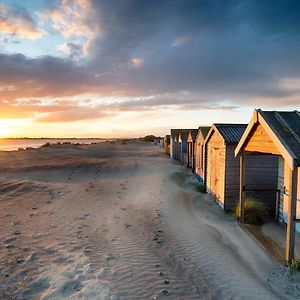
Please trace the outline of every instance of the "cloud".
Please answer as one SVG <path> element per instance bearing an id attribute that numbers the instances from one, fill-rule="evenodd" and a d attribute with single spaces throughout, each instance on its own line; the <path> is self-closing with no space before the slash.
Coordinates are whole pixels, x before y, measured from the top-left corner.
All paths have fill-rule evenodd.
<path id="1" fill-rule="evenodd" d="M 97 19 L 97 16 L 94 12 L 92 4 L 90 0 L 60 0 L 51 10 L 44 13 L 38 13 L 43 23 L 50 22 L 50 26 L 57 32 L 66 38 L 68 42 L 60 47 L 61 50 L 72 57 L 76 57 L 88 53 L 90 46 L 93 41 L 100 33 L 99 23 Z M 82 41 L 73 42 L 73 38 L 80 38 Z"/>
<path id="2" fill-rule="evenodd" d="M 296 1 L 277 0 L 271 5 L 263 1 L 208 0 L 200 1 L 187 0 L 143 1 L 132 0 L 114 1 L 62 0 L 44 15 L 44 22 L 49 22 L 53 29 L 65 37 L 67 42 L 59 47 L 69 59 L 48 56 L 32 59 L 19 54 L 12 55 L 0 54 L 0 99 L 12 102 L 17 99 L 51 97 L 62 98 L 83 95 L 95 95 L 99 97 L 119 97 L 121 101 L 99 106 L 94 105 L 89 108 L 74 105 L 65 109 L 75 115 L 73 119 L 101 117 L 103 112 L 138 111 L 161 109 L 189 110 L 202 109 L 235 109 L 241 105 L 258 106 L 269 103 L 274 106 L 299 105 L 300 90 L 295 85 L 300 77 L 300 20 L 297 13 L 300 8 L 300 3 Z M 54 121 L 68 115 L 61 111 L 47 111 L 40 120 Z"/>
<path id="3" fill-rule="evenodd" d="M 0 3 L 0 34 L 3 35 L 13 36 L 21 38 L 33 39 L 37 39 L 41 37 L 44 33 L 41 29 L 39 29 L 36 23 L 25 9 L 19 6 L 10 6 Z"/>
<path id="4" fill-rule="evenodd" d="M 85 50 L 83 46 L 78 42 L 69 42 L 59 46 L 59 50 L 68 56 L 72 59 L 76 59 L 85 54 Z"/>

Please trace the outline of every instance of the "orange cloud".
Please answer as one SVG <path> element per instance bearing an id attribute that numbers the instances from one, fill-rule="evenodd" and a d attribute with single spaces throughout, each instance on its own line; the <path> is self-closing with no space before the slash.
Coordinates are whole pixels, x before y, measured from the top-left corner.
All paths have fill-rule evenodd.
<path id="1" fill-rule="evenodd" d="M 11 7 L 0 3 L 0 33 L 3 35 L 8 35 L 17 36 L 22 38 L 35 39 L 39 38 L 44 34 L 42 30 L 38 28 L 34 21 L 28 13 L 23 9 Z"/>

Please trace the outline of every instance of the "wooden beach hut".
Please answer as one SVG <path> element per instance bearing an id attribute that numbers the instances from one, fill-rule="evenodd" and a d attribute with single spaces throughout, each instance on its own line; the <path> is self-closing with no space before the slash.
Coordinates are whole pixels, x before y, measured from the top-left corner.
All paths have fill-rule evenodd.
<path id="1" fill-rule="evenodd" d="M 195 150 L 196 138 L 198 131 L 198 129 L 193 129 L 189 131 L 187 139 L 187 167 L 191 168 L 194 173 L 195 167 Z"/>
<path id="2" fill-rule="evenodd" d="M 183 166 L 186 165 L 187 159 L 187 141 L 188 133 L 193 129 L 181 129 L 178 135 L 178 159 L 179 163 Z"/>
<path id="3" fill-rule="evenodd" d="M 177 147 L 178 134 L 180 130 L 181 129 L 171 129 L 170 132 L 170 158 L 173 159 L 177 159 L 178 145 Z"/>
<path id="4" fill-rule="evenodd" d="M 198 179 L 203 182 L 204 180 L 205 166 L 204 161 L 205 163 L 204 149 L 204 145 L 205 139 L 210 129 L 210 127 L 199 127 L 198 130 L 195 142 L 195 173 Z"/>
<path id="5" fill-rule="evenodd" d="M 223 208 L 226 211 L 234 210 L 238 202 L 239 194 L 239 160 L 235 158 L 235 154 L 234 151 L 247 126 L 246 124 L 213 124 L 206 137 L 205 142 L 205 170 L 204 183 L 206 186 L 207 190 Z"/>
<path id="6" fill-rule="evenodd" d="M 249 191 L 259 198 L 259 193 L 263 192 L 268 189 L 268 182 L 270 175 L 273 180 L 273 191 L 277 190 L 273 195 L 272 203 L 276 208 L 276 217 L 287 223 L 286 240 L 286 250 L 285 257 L 287 263 L 291 263 L 294 258 L 296 224 L 300 222 L 300 206 L 297 207 L 297 200 L 300 200 L 300 173 L 299 169 L 300 165 L 300 111 L 281 112 L 275 111 L 263 111 L 259 109 L 254 111 L 253 116 L 248 126 L 235 150 L 235 155 L 240 159 L 240 186 L 239 201 L 241 212 L 241 220 L 243 223 L 244 211 L 244 201 Z M 273 163 L 272 167 L 264 163 L 253 165 L 246 164 L 249 158 L 258 159 L 266 155 L 273 156 Z M 255 188 L 251 187 L 247 182 L 249 172 L 255 174 L 257 179 Z M 261 199 L 268 205 L 270 200 Z M 266 174 L 262 177 L 260 174 Z"/>
<path id="7" fill-rule="evenodd" d="M 164 139 L 164 144 L 163 142 L 164 148 L 164 150 L 166 154 L 170 155 L 170 135 L 166 135 Z"/>

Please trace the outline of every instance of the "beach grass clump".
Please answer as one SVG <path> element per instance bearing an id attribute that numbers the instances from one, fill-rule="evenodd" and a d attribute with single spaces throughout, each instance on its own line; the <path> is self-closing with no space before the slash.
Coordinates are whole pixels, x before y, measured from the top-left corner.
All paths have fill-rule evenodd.
<path id="1" fill-rule="evenodd" d="M 261 225 L 265 224 L 268 221 L 269 215 L 268 211 L 264 204 L 256 200 L 251 198 L 246 198 L 244 204 L 244 221 L 246 224 Z M 235 211 L 235 215 L 237 219 L 240 219 L 240 208 L 239 203 L 236 207 Z"/>
<path id="2" fill-rule="evenodd" d="M 195 189 L 200 192 L 202 193 L 206 193 L 206 188 L 204 184 L 199 182 L 195 182 L 194 185 Z"/>
<path id="3" fill-rule="evenodd" d="M 290 274 L 294 274 L 300 272 L 300 260 L 293 260 L 289 265 L 288 267 L 289 269 Z"/>

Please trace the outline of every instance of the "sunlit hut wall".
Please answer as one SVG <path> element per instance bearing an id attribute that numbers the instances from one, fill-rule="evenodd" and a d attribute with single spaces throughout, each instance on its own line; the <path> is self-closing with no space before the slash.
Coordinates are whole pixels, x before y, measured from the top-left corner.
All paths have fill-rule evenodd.
<path id="1" fill-rule="evenodd" d="M 166 135 L 164 139 L 164 150 L 166 154 L 170 155 L 170 135 Z"/>
<path id="2" fill-rule="evenodd" d="M 299 111 L 282 112 L 255 110 L 252 118 L 235 151 L 235 155 L 240 157 L 241 178 L 240 181 L 240 203 L 243 222 L 243 206 L 248 192 L 252 190 L 253 197 L 261 200 L 268 206 L 271 200 L 267 197 L 261 198 L 262 189 L 268 190 L 271 179 L 273 182 L 273 186 L 278 192 L 273 194 L 272 204 L 276 206 L 276 216 L 281 220 L 287 223 L 286 258 L 287 262 L 291 262 L 294 257 L 295 233 L 296 223 L 300 216 L 300 206 L 297 207 L 297 202 L 300 198 L 300 174 L 299 170 L 300 162 L 300 115 Z M 249 173 L 255 175 L 256 180 L 254 185 L 248 182 Z M 257 159 L 261 163 L 252 165 L 248 163 L 250 157 L 253 160 Z M 271 156 L 273 160 L 260 159 L 267 155 Z M 297 229 L 300 231 L 300 227 L 298 223 Z M 274 162 L 271 166 L 269 162 Z"/>
<path id="3" fill-rule="evenodd" d="M 196 138 L 198 131 L 198 129 L 193 129 L 189 131 L 187 139 L 187 167 L 192 168 L 193 173 L 195 169 L 195 144 Z"/>
<path id="4" fill-rule="evenodd" d="M 239 160 L 235 158 L 234 151 L 247 126 L 246 124 L 213 124 L 206 138 L 205 143 L 205 183 L 207 190 L 215 199 L 225 211 L 234 210 L 238 202 L 239 196 Z"/>
<path id="5" fill-rule="evenodd" d="M 195 143 L 195 173 L 198 179 L 203 182 L 204 181 L 205 165 L 204 145 L 205 139 L 210 129 L 210 127 L 199 127 L 198 130 Z"/>

